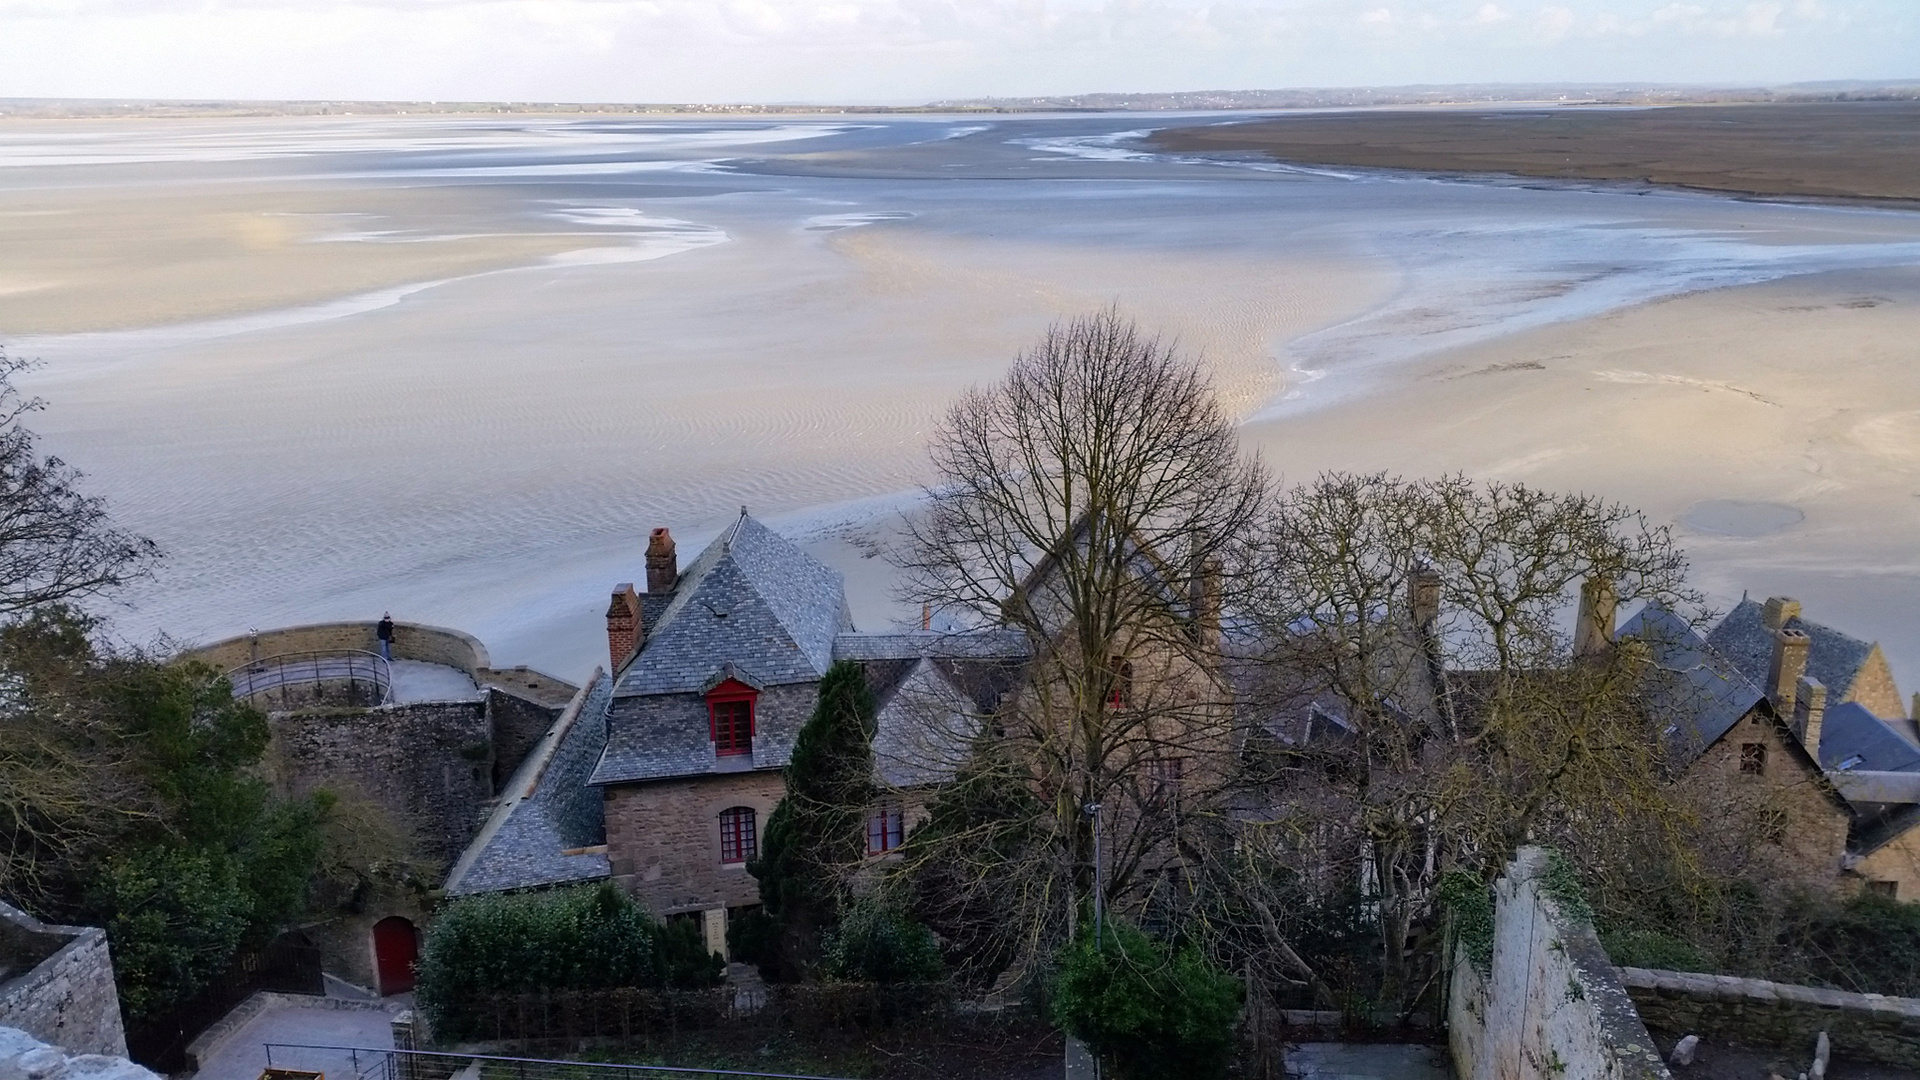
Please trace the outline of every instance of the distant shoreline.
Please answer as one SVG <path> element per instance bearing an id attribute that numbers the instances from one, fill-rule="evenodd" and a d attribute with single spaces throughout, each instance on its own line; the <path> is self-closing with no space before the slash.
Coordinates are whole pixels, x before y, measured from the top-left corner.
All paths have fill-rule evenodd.
<path id="1" fill-rule="evenodd" d="M 1864 201 L 1897 209 L 1920 204 L 1920 101 L 1858 101 L 1850 102 L 1691 105 L 1632 111 L 1569 109 L 1502 112 L 1498 106 L 1467 110 L 1391 110 L 1275 117 L 1238 123 L 1160 129 L 1144 141 L 1159 151 L 1179 153 L 1254 153 L 1288 164 L 1407 170 L 1468 175 L 1500 175 L 1569 181 L 1623 182 L 1768 199 Z"/>

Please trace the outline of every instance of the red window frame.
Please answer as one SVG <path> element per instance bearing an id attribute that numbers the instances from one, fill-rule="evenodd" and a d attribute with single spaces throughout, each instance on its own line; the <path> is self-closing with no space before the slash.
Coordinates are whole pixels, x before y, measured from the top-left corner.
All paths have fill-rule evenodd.
<path id="1" fill-rule="evenodd" d="M 866 836 L 867 854 L 878 855 L 897 850 L 904 841 L 904 809 L 897 806 L 882 806 L 872 811 L 867 822 Z"/>
<path id="2" fill-rule="evenodd" d="M 757 691 L 729 678 L 708 693 L 710 736 L 718 756 L 751 755 L 757 726 L 756 707 Z"/>
<path id="3" fill-rule="evenodd" d="M 1133 664 L 1124 658 L 1115 657 L 1112 662 L 1113 678 L 1110 688 L 1107 704 L 1110 709 L 1124 709 L 1130 706 L 1133 688 Z"/>
<path id="4" fill-rule="evenodd" d="M 721 861 L 723 865 L 736 865 L 757 858 L 757 815 L 752 807 L 736 806 L 722 811 L 719 817 L 721 841 Z"/>

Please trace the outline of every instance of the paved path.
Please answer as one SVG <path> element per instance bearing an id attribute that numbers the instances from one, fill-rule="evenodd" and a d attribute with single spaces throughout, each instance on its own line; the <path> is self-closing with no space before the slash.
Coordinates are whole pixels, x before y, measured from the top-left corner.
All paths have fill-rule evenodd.
<path id="1" fill-rule="evenodd" d="M 392 700 L 396 703 L 435 701 L 471 701 L 478 695 L 478 689 L 472 678 L 460 669 L 438 664 L 407 660 L 395 660 L 390 663 Z"/>
<path id="2" fill-rule="evenodd" d="M 341 1008 L 319 1005 L 271 1006 L 254 1018 L 205 1061 L 195 1080 L 257 1080 L 268 1063 L 264 1043 L 283 1043 L 367 1047 L 387 1050 L 392 1047 L 390 1010 L 370 1008 Z M 274 1051 L 272 1064 L 276 1067 L 323 1071 L 327 1080 L 353 1080 L 359 1071 L 350 1055 L 320 1051 Z M 363 1057 L 358 1069 L 379 1064 Z"/>
<path id="3" fill-rule="evenodd" d="M 1303 1080 L 1451 1080 L 1452 1071 L 1443 1047 L 1412 1044 L 1373 1044 L 1303 1043 L 1289 1049 L 1286 1054 L 1285 1074 Z"/>

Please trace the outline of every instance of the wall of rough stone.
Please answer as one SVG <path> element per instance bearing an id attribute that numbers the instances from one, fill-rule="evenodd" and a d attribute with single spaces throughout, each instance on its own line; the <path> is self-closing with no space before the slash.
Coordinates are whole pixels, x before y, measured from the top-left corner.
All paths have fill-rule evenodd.
<path id="1" fill-rule="evenodd" d="M 1881 648 L 1875 644 L 1848 689 L 1845 701 L 1857 702 L 1882 719 L 1894 719 L 1906 717 L 1908 704 L 1902 697 L 1895 682 L 1891 668 Z"/>
<path id="2" fill-rule="evenodd" d="M 300 797 L 324 787 L 362 794 L 418 836 L 422 855 L 450 865 L 480 826 L 493 791 L 493 752 L 491 730 L 482 700 L 407 704 L 359 710 L 319 710 L 273 714 L 268 718 L 272 735 L 267 757 L 279 790 L 288 797 Z"/>
<path id="3" fill-rule="evenodd" d="M 1727 847 L 1726 856 L 1743 859 L 1750 876 L 1794 880 L 1813 890 L 1830 891 L 1840 882 L 1851 817 L 1804 754 L 1793 735 L 1764 711 L 1757 710 L 1742 718 L 1688 768 L 1682 780 L 1684 792 L 1716 825 L 1713 838 Z M 1765 769 L 1759 776 L 1741 772 L 1742 746 L 1749 744 L 1765 746 Z"/>
<path id="4" fill-rule="evenodd" d="M 278 654 L 299 652 L 378 651 L 375 621 L 316 624 L 263 631 L 256 635 L 243 635 L 189 650 L 182 657 L 203 661 L 223 671 L 244 665 L 256 659 Z M 409 623 L 395 622 L 393 657 L 435 663 L 457 668 L 476 678 L 491 668 L 491 660 L 483 644 L 477 638 L 454 629 Z"/>
<path id="5" fill-rule="evenodd" d="M 1461 1080 L 1667 1080 L 1670 1076 L 1588 922 L 1568 915 L 1543 887 L 1549 854 L 1541 848 L 1524 848 L 1495 885 L 1496 918 L 1490 972 L 1483 980 L 1467 963 L 1456 969 L 1449 993 L 1450 1047 Z"/>
<path id="6" fill-rule="evenodd" d="M 126 1055 L 125 1035 L 106 935 L 102 929 L 44 924 L 12 906 L 0 903 L 0 1027 L 14 1028 L 78 1054 Z"/>
<path id="7" fill-rule="evenodd" d="M 109 1055 L 79 1051 L 46 1042 L 21 1029 L 0 1024 L 0 1080 L 161 1080 L 157 1075 L 127 1059 L 123 1053 Z"/>
<path id="8" fill-rule="evenodd" d="M 719 816 L 725 808 L 748 805 L 756 810 L 756 836 L 763 841 L 766 821 L 785 791 L 778 771 L 759 771 L 608 787 L 604 795 L 608 850 L 614 878 L 652 912 L 661 915 L 723 907 L 735 907 L 760 903 L 756 880 L 741 865 L 722 865 Z"/>
<path id="9" fill-rule="evenodd" d="M 1828 1031 L 1836 1059 L 1920 1068 L 1920 999 L 1890 997 L 1716 975 L 1624 968 L 1617 972 L 1646 1024 L 1677 1036 L 1695 1034 L 1810 1056 L 1819 1032 Z"/>
<path id="10" fill-rule="evenodd" d="M 566 702 L 551 706 L 496 686 L 487 686 L 484 698 L 493 747 L 492 786 L 495 792 L 504 788 L 529 751 L 537 744 L 565 709 Z"/>

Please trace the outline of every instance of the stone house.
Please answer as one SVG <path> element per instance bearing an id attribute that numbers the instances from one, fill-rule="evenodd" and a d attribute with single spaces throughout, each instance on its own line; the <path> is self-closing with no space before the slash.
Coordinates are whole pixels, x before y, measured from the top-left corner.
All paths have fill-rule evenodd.
<path id="1" fill-rule="evenodd" d="M 1733 663 L 1748 680 L 1760 685 L 1770 679 L 1775 658 L 1775 634 L 1784 629 L 1807 635 L 1807 647 L 1798 655 L 1787 658 L 1801 668 L 1786 679 L 1790 687 L 1802 673 L 1825 687 L 1829 706 L 1856 702 L 1876 716 L 1893 722 L 1910 741 L 1920 741 L 1881 647 L 1802 617 L 1800 601 L 1776 595 L 1763 603 L 1745 598 L 1706 635 L 1706 643 Z"/>
<path id="2" fill-rule="evenodd" d="M 611 878 L 659 916 L 699 918 L 710 948 L 724 953 L 727 917 L 759 904 L 757 883 L 745 867 L 757 856 L 764 823 L 784 794 L 783 772 L 799 730 L 812 714 L 821 678 L 837 660 L 858 661 L 874 691 L 877 709 L 876 778 L 889 793 L 875 806 L 867 830 L 869 854 L 884 858 L 902 843 L 928 788 L 950 776 L 962 746 L 1007 688 L 1025 650 L 1021 638 L 1001 631 L 859 633 L 852 624 L 839 575 L 744 512 L 682 572 L 670 532 L 656 528 L 648 539 L 646 592 L 624 583 L 614 589 L 607 614 L 610 672 L 598 673 L 508 784 L 503 801 L 448 880 L 448 895 L 523 889 Z"/>

